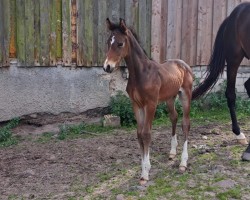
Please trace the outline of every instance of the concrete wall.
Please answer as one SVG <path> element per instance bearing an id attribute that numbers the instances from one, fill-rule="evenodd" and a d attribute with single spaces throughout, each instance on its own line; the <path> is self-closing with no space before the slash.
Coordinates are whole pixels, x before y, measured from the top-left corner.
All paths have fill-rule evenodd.
<path id="1" fill-rule="evenodd" d="M 250 66 L 240 66 L 238 70 L 237 76 L 236 79 L 236 90 L 237 94 L 243 96 L 247 96 L 246 91 L 245 87 L 244 89 L 244 84 L 250 77 Z M 207 67 L 205 66 L 195 66 L 197 67 L 192 67 L 193 72 L 195 75 L 195 77 L 200 79 L 201 82 L 205 77 L 204 73 L 205 74 Z M 219 79 L 212 91 L 216 91 L 220 89 L 220 85 L 225 79 L 226 81 L 226 66 L 223 75 L 219 77 Z"/>
<path id="2" fill-rule="evenodd" d="M 24 68 L 13 66 L 6 68 L 0 68 L 0 121 L 5 121 L 13 118 L 36 113 L 40 113 L 57 114 L 65 112 L 76 113 L 81 113 L 90 109 L 107 106 L 111 96 L 113 95 L 119 90 L 125 91 L 126 85 L 126 80 L 123 78 L 125 74 L 123 69 L 109 74 L 105 73 L 101 67 L 83 68 L 53 67 L 38 67 Z M 250 76 L 250 67 L 243 67 L 245 66 L 239 68 L 236 84 L 237 92 L 243 95 L 246 94 L 243 84 Z M 203 74 L 205 73 L 206 67 L 202 66 L 192 67 L 194 73 L 197 78 L 202 78 Z M 226 74 L 225 72 L 218 82 L 214 90 L 218 90 L 218 85 L 225 79 Z"/>
<path id="3" fill-rule="evenodd" d="M 126 82 L 122 77 L 122 71 L 118 70 L 110 75 L 110 74 L 105 73 L 101 67 L 85 68 L 52 67 L 40 67 L 24 68 L 13 66 L 6 68 L 0 68 L 0 121 L 5 121 L 17 117 L 37 113 L 41 113 L 58 114 L 64 112 L 80 113 L 90 109 L 107 106 L 111 95 L 112 95 L 118 90 L 125 90 Z"/>

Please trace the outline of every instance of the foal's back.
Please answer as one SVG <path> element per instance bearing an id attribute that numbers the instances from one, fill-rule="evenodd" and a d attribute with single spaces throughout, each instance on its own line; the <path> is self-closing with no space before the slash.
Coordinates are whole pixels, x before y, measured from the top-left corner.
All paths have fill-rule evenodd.
<path id="1" fill-rule="evenodd" d="M 177 59 L 171 59 L 159 65 L 159 76 L 161 80 L 161 85 L 159 93 L 159 100 L 163 101 L 168 99 L 177 95 L 179 91 L 183 90 L 187 93 L 191 93 L 193 80 L 193 76 L 192 71 L 188 64 L 187 65 L 184 61 Z"/>

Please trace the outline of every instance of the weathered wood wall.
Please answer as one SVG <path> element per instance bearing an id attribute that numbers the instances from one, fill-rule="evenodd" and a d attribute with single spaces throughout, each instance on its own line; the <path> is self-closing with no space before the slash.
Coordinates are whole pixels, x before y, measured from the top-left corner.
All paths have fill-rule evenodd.
<path id="1" fill-rule="evenodd" d="M 212 51 L 214 41 L 219 27 L 222 22 L 231 12 L 236 6 L 242 2 L 250 1 L 248 0 L 154 0 L 152 3 L 152 39 L 151 37 L 152 50 L 151 54 L 154 59 L 158 61 L 163 61 L 169 58 L 180 58 L 184 60 L 192 66 L 201 65 L 207 65 Z M 250 65 L 248 60 L 244 59 L 241 65 Z"/>
<path id="2" fill-rule="evenodd" d="M 191 65 L 207 65 L 210 57 L 215 37 L 219 26 L 223 20 L 242 0 L 0 0 L 0 66 L 9 66 L 10 59 L 16 58 L 19 66 L 53 66 L 60 64 L 67 66 L 75 65 L 80 66 L 101 66 L 105 57 L 106 47 L 106 41 L 109 33 L 106 28 L 105 19 L 108 17 L 117 22 L 120 17 L 125 18 L 127 25 L 131 26 L 139 36 L 141 45 L 151 57 L 158 61 L 162 61 L 169 58 L 181 58 Z M 242 65 L 250 65 L 249 61 L 244 60 Z"/>

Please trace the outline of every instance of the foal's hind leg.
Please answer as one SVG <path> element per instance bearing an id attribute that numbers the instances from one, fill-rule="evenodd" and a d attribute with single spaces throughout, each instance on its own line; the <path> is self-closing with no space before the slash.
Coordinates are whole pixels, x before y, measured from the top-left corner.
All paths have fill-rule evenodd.
<path id="1" fill-rule="evenodd" d="M 169 157 L 170 160 L 174 158 L 176 155 L 176 151 L 178 143 L 177 141 L 176 130 L 176 126 L 178 118 L 178 114 L 175 109 L 175 105 L 174 105 L 176 97 L 174 97 L 172 98 L 165 103 L 167 103 L 168 111 L 169 111 L 169 115 L 172 125 L 172 135 L 171 144 L 171 148 L 170 152 Z"/>
<path id="2" fill-rule="evenodd" d="M 191 88 L 187 88 L 187 89 L 182 88 L 180 94 L 179 93 L 180 100 L 182 104 L 183 110 L 183 117 L 182 126 L 182 130 L 184 134 L 185 140 L 183 147 L 182 155 L 181 158 L 181 162 L 179 168 L 180 172 L 185 172 L 187 167 L 188 155 L 188 138 L 190 127 L 190 118 L 189 114 L 190 112 L 191 94 Z"/>
<path id="3" fill-rule="evenodd" d="M 227 100 L 228 108 L 229 108 L 232 122 L 232 130 L 236 135 L 236 137 L 239 143 L 242 144 L 248 144 L 248 143 L 245 136 L 240 130 L 240 128 L 238 124 L 235 108 L 236 95 L 235 91 L 235 87 L 237 71 L 239 66 L 240 62 L 242 59 L 237 60 L 239 61 L 235 60 L 231 62 L 229 61 L 228 60 L 227 75 L 227 85 L 226 92 L 225 92 Z"/>

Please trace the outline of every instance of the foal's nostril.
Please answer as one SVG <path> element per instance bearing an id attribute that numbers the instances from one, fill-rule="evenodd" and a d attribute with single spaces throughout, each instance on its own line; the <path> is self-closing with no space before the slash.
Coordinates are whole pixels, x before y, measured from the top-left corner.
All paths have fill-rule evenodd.
<path id="1" fill-rule="evenodd" d="M 109 64 L 108 66 L 107 64 L 106 71 L 106 72 L 110 72 L 110 68 L 111 69 Z"/>

